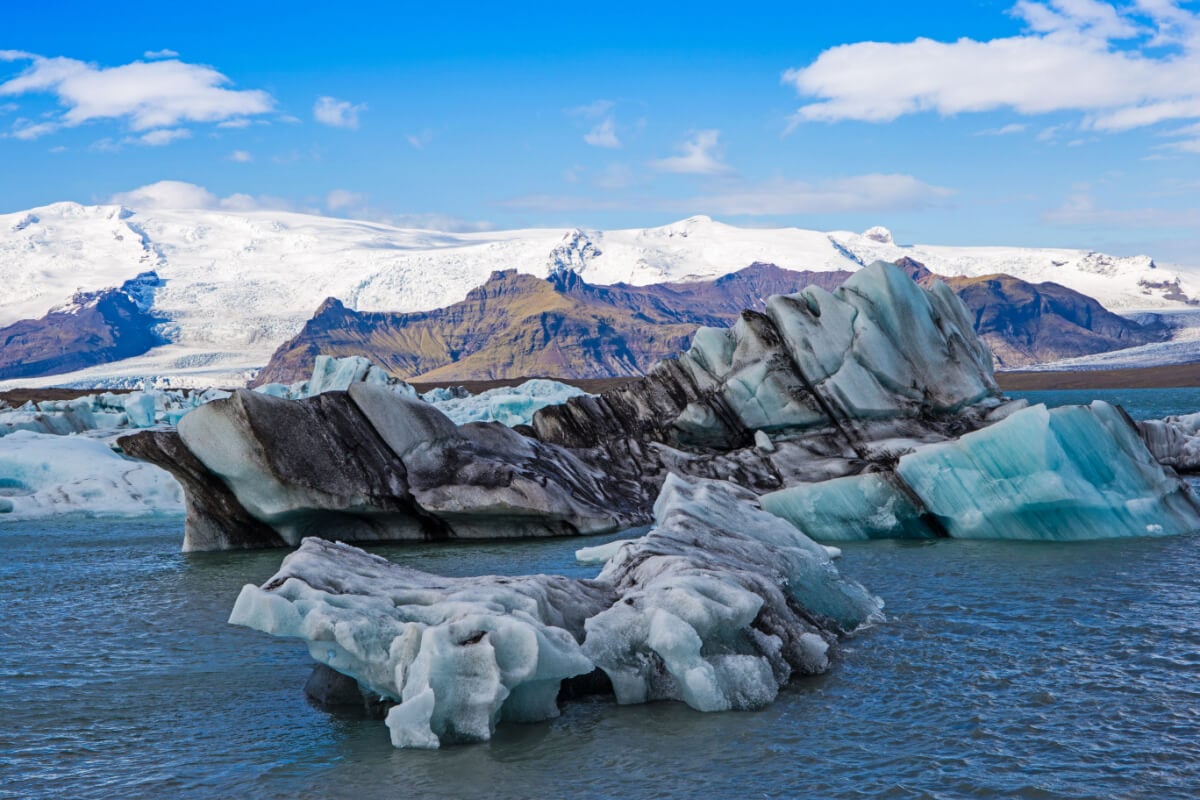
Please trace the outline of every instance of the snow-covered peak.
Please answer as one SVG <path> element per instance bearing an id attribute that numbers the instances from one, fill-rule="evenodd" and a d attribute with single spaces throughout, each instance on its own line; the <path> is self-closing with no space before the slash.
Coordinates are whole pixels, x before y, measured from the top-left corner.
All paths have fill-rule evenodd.
<path id="1" fill-rule="evenodd" d="M 570 271 L 581 273 L 585 271 L 589 261 L 603 254 L 594 239 L 600 235 L 576 228 L 565 233 L 560 243 L 551 250 L 547 264 L 549 273 L 554 274 Z"/>
<path id="2" fill-rule="evenodd" d="M 883 244 L 894 244 L 894 240 L 891 232 L 888 228 L 881 226 L 875 226 L 868 229 L 861 234 L 865 238 Z"/>

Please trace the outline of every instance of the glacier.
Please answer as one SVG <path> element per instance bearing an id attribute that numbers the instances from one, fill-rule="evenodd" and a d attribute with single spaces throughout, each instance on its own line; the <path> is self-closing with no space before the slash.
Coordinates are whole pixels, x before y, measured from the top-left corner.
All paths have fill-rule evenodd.
<path id="1" fill-rule="evenodd" d="M 573 678 L 604 673 L 620 704 L 673 699 L 702 711 L 761 708 L 794 676 L 825 672 L 838 637 L 882 618 L 882 602 L 860 585 L 841 576 L 824 549 L 784 521 L 759 509 L 754 494 L 730 484 L 670 477 L 656 505 L 654 529 L 610 558 L 597 578 L 584 581 L 555 576 L 443 578 L 401 566 L 345 544 L 306 538 L 265 584 L 244 586 L 230 615 L 230 623 L 305 641 L 313 660 L 355 680 L 366 694 L 382 698 L 388 707 L 385 722 L 395 747 L 429 748 L 490 739 L 498 723 L 539 721 L 557 716 L 560 691 Z"/>
<path id="2" fill-rule="evenodd" d="M 870 473 L 824 482 L 793 486 L 762 496 L 762 507 L 788 520 L 817 540 L 947 537 L 1068 541 L 1116 537 L 1178 534 L 1200 529 L 1197 507 L 1186 485 L 1151 454 L 1135 425 L 1120 409 L 1100 400 L 1088 406 L 1067 406 L 1051 409 L 1039 404 L 1017 411 L 1001 421 L 953 441 L 919 446 L 901 456 L 892 471 Z"/>

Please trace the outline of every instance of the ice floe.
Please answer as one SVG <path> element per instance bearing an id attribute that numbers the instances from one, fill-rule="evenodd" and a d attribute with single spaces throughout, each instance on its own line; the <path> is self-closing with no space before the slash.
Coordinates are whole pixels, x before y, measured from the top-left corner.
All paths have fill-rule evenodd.
<path id="1" fill-rule="evenodd" d="M 752 493 L 725 483 L 670 478 L 656 507 L 656 527 L 645 536 L 622 547 L 594 581 L 554 576 L 442 578 L 398 565 L 345 544 L 307 538 L 264 586 L 244 586 L 229 621 L 279 636 L 303 639 L 314 660 L 356 680 L 363 689 L 393 703 L 385 719 L 394 746 L 427 748 L 489 739 L 499 722 L 544 720 L 559 715 L 557 700 L 563 681 L 600 670 L 610 679 L 619 703 L 675 698 L 703 711 L 758 708 L 770 702 L 791 676 L 824 672 L 838 636 L 881 617 L 882 603 L 859 585 L 842 577 L 825 550 L 789 524 L 760 510 Z"/>

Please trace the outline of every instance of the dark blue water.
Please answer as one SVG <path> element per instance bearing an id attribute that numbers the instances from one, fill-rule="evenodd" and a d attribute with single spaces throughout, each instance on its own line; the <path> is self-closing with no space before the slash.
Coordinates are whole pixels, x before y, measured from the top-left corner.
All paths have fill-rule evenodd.
<path id="1" fill-rule="evenodd" d="M 1163 389 L 1104 389 L 1023 391 L 1007 392 L 1009 396 L 1029 399 L 1029 403 L 1043 403 L 1051 407 L 1074 404 L 1085 404 L 1098 399 L 1122 406 L 1135 420 L 1153 419 L 1175 414 L 1185 414 L 1200 411 L 1200 387 Z"/>
<path id="2" fill-rule="evenodd" d="M 4 598 L 0 652 L 0 797 L 356 797 L 851 797 L 1193 797 L 1200 783 L 1200 537 L 1059 544 L 997 542 L 871 543 L 846 545 L 842 567 L 886 598 L 891 620 L 847 642 L 830 675 L 797 682 L 764 712 L 703 715 L 673 703 L 621 708 L 600 700 L 571 704 L 560 719 L 549 723 L 502 726 L 494 742 L 433 752 L 394 751 L 382 722 L 326 713 L 307 704 L 301 689 L 311 665 L 303 646 L 224 624 L 240 585 L 269 577 L 281 553 L 178 554 L 179 530 L 160 524 L 83 523 L 0 528 L 0 597 Z M 577 539 L 533 542 L 385 549 L 394 558 L 442 573 L 558 571 L 586 574 L 571 558 Z"/>
<path id="3" fill-rule="evenodd" d="M 0 527 L 0 798 L 126 798 L 657 797 L 896 797 L 1176 798 L 1200 796 L 1200 536 L 1074 544 L 959 541 L 848 543 L 840 567 L 886 598 L 890 620 L 846 642 L 829 675 L 793 683 L 769 709 L 754 713 L 700 714 L 675 703 L 621 708 L 604 699 L 574 703 L 555 722 L 502 726 L 493 742 L 431 752 L 395 751 L 381 722 L 315 709 L 301 692 L 311 664 L 303 646 L 224 624 L 241 585 L 263 582 L 277 567 L 283 553 L 180 554 L 180 522 L 61 521 Z M 553 572 L 593 574 L 572 561 L 578 539 L 379 548 L 384 554 L 419 568 L 446 574 Z M 1093 392 L 1142 416 L 1196 410 L 1195 395 L 1165 401 L 1142 394 Z"/>

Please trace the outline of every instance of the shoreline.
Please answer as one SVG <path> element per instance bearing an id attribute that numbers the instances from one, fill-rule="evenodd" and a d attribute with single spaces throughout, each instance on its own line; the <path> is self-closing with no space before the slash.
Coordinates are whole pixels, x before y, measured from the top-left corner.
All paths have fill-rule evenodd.
<path id="1" fill-rule="evenodd" d="M 1104 370 L 1054 371 L 1007 371 L 994 373 L 997 383 L 1003 391 L 1038 391 L 1102 389 L 1158 389 L 1200 387 L 1200 362 L 1178 365 Z M 16 407 L 31 399 L 36 401 L 73 399 L 87 395 L 105 392 L 117 394 L 128 393 L 130 389 L 101 388 L 90 389 L 34 388 L 18 388 L 0 391 L 0 401 Z M 515 386 L 533 378 L 522 377 L 506 379 L 450 381 L 409 381 L 420 394 L 439 387 L 464 387 L 473 394 L 495 388 Z M 599 393 L 636 380 L 636 376 L 609 378 L 546 378 L 580 388 L 590 393 Z"/>
<path id="2" fill-rule="evenodd" d="M 1200 387 L 1200 362 L 1179 365 L 1101 370 L 1057 371 L 1023 371 L 997 372 L 994 377 L 1003 391 L 1069 390 L 1086 389 L 1158 389 Z"/>

